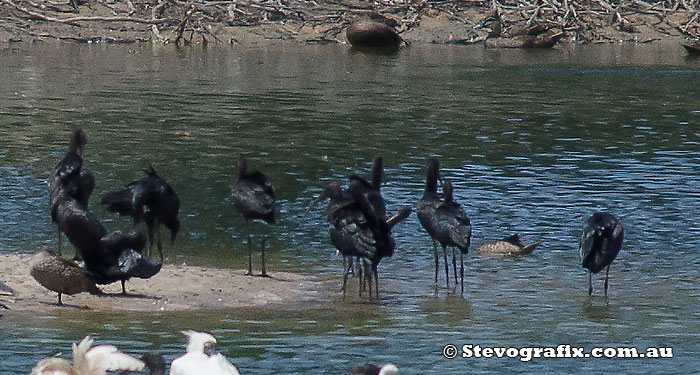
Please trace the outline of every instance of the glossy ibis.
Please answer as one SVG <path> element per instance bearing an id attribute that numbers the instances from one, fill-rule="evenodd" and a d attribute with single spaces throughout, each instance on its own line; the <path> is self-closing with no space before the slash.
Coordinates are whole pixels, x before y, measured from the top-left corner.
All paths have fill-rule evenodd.
<path id="1" fill-rule="evenodd" d="M 457 247 L 460 251 L 460 264 L 461 292 L 464 293 L 464 273 L 463 256 L 468 253 L 471 239 L 471 226 L 470 221 L 460 204 L 453 199 L 452 183 L 448 181 L 443 184 L 443 190 L 444 200 L 437 208 L 434 214 L 436 223 L 436 238 L 446 252 L 446 246 L 452 246 L 453 260 L 453 265 L 456 283 L 456 257 L 454 248 Z"/>
<path id="2" fill-rule="evenodd" d="M 329 198 L 330 200 L 326 209 L 327 220 L 330 224 L 330 234 L 332 243 L 344 257 L 344 274 L 342 290 L 345 296 L 348 275 L 353 266 L 353 258 L 358 256 L 358 247 L 363 247 L 358 241 L 363 237 L 354 235 L 365 220 L 361 211 L 356 201 L 352 196 L 349 189 L 343 189 L 341 182 L 330 182 L 324 190 L 312 203 L 305 214 L 315 207 L 321 200 Z M 385 204 L 380 191 L 384 173 L 383 168 L 383 157 L 375 156 L 372 161 L 371 178 L 371 183 L 357 176 L 352 176 L 349 181 L 355 181 L 356 193 L 362 195 L 371 206 L 375 216 L 385 217 L 386 213 Z M 362 276 L 362 264 L 359 271 L 360 280 L 360 295 L 362 292 L 362 284 L 365 280 Z M 365 273 L 370 278 L 371 274 Z"/>
<path id="3" fill-rule="evenodd" d="M 119 351 L 114 345 L 100 345 L 92 347 L 94 341 L 90 336 L 86 336 L 79 344 L 72 344 L 72 351 L 73 365 L 61 358 L 53 357 L 43 359 L 37 363 L 31 372 L 31 375 L 104 375 L 108 372 L 117 371 L 127 371 L 132 372 L 141 371 L 144 367 L 144 363 L 140 360 L 132 357 Z"/>
<path id="4" fill-rule="evenodd" d="M 373 273 L 375 281 L 375 289 L 376 297 L 379 298 L 378 285 L 378 275 L 377 268 L 380 261 L 385 257 L 390 257 L 394 254 L 395 244 L 391 231 L 394 226 L 408 217 L 411 212 L 410 208 L 404 207 L 395 215 L 387 219 L 384 215 L 380 215 L 377 208 L 368 200 L 363 182 L 356 178 L 351 178 L 349 190 L 359 209 L 360 215 L 354 214 L 346 227 L 352 231 L 346 231 L 345 236 L 352 235 L 344 241 L 352 243 L 357 256 L 366 259 L 370 262 L 372 274 L 366 272 L 370 286 L 370 298 L 371 296 L 371 278 Z"/>
<path id="5" fill-rule="evenodd" d="M 68 150 L 64 156 L 57 164 L 53 170 L 49 179 L 50 207 L 50 212 L 54 211 L 58 201 L 63 196 L 67 196 L 73 198 L 83 207 L 87 208 L 89 199 L 94 189 L 95 181 L 94 177 L 88 169 L 83 166 L 82 152 L 87 142 L 87 138 L 84 132 L 80 129 L 75 129 L 71 135 Z M 59 226 L 58 239 L 58 255 L 61 256 L 62 246 L 62 241 L 61 230 Z M 52 214 L 52 221 L 56 223 L 55 219 Z"/>
<path id="6" fill-rule="evenodd" d="M 243 216 L 246 221 L 255 220 L 260 220 L 270 224 L 275 223 L 275 192 L 274 188 L 265 175 L 258 171 L 248 172 L 246 159 L 241 156 L 238 161 L 237 170 L 231 189 L 232 196 L 235 203 L 236 207 Z M 249 256 L 248 271 L 245 275 L 252 275 L 252 240 L 250 234 L 248 238 Z M 267 277 L 265 265 L 265 238 L 263 238 L 261 243 L 262 259 L 262 270 L 260 276 Z"/>
<path id="7" fill-rule="evenodd" d="M 172 362 L 170 370 L 170 375 L 197 375 L 201 374 L 214 375 L 239 375 L 238 369 L 224 356 L 218 352 L 216 339 L 211 334 L 189 330 L 181 332 L 188 337 L 188 342 L 186 346 L 185 354 L 177 358 Z"/>
<path id="8" fill-rule="evenodd" d="M 392 227 L 410 215 L 411 208 L 402 208 L 398 214 L 388 219 L 381 215 L 377 215 L 375 208 L 367 198 L 364 183 L 351 177 L 350 190 L 342 190 L 339 183 L 332 183 L 326 186 L 322 194 L 317 200 L 327 197 L 331 199 L 328 210 L 332 213 L 329 217 L 330 226 L 329 232 L 332 243 L 344 257 L 356 257 L 368 260 L 372 269 L 365 273 L 370 283 L 370 298 L 371 296 L 371 278 L 373 272 L 375 279 L 376 293 L 378 298 L 377 267 L 382 258 L 393 255 L 395 245 L 391 232 Z M 348 263 L 348 267 L 344 270 L 343 293 L 344 297 L 346 293 L 347 278 L 352 264 Z M 351 198 L 348 202 L 348 193 Z"/>
<path id="9" fill-rule="evenodd" d="M 442 203 L 442 198 L 437 191 L 437 183 L 440 178 L 439 171 L 439 161 L 434 158 L 428 158 L 427 163 L 426 182 L 423 196 L 418 202 L 416 206 L 417 215 L 422 226 L 428 233 L 431 238 L 433 245 L 435 265 L 435 282 L 438 283 L 439 265 L 439 260 L 437 246 L 437 234 L 439 225 L 437 219 L 436 212 Z M 446 279 L 446 283 L 449 288 L 449 270 L 446 251 L 444 251 L 443 256 L 445 264 Z"/>
<path id="10" fill-rule="evenodd" d="M 161 262 L 164 260 L 159 227 L 162 223 L 171 233 L 170 242 L 171 248 L 180 228 L 180 221 L 178 217 L 180 204 L 177 194 L 172 188 L 151 166 L 145 172 L 146 176 L 139 180 L 131 182 L 123 189 L 106 193 L 102 198 L 101 202 L 109 211 L 123 215 L 127 215 L 133 218 L 134 223 L 144 222 L 147 228 L 149 243 L 148 257 L 151 257 L 154 238 L 154 233 L 157 233 L 157 246 Z"/>
<path id="11" fill-rule="evenodd" d="M 589 270 L 589 295 L 591 295 L 593 290 L 592 285 L 592 274 L 599 273 L 604 267 L 606 270 L 604 293 L 607 297 L 608 283 L 608 279 L 610 266 L 622 248 L 624 236 L 624 230 L 621 222 L 612 214 L 601 212 L 597 212 L 587 219 L 582 232 L 579 245 L 579 251 L 582 267 Z"/>
<path id="12" fill-rule="evenodd" d="M 354 206 L 354 201 L 348 190 L 343 188 L 341 182 L 335 181 L 327 184 L 322 192 L 312 203 L 306 211 L 304 215 L 306 215 L 321 201 L 327 198 L 330 199 L 326 209 L 327 220 L 330 225 L 329 232 L 332 241 L 336 248 L 343 256 L 343 260 L 344 281 L 341 289 L 345 295 L 346 290 L 347 276 L 352 268 L 354 255 L 349 255 L 353 251 L 343 245 L 337 246 L 333 239 L 336 238 L 340 239 L 345 223 L 349 222 L 346 218 L 360 213 Z M 362 277 L 359 282 L 362 283 Z"/>
<path id="13" fill-rule="evenodd" d="M 103 269 L 99 272 L 91 272 L 87 273 L 99 284 L 109 284 L 120 280 L 122 287 L 122 294 L 126 294 L 125 282 L 131 278 L 135 277 L 145 279 L 151 278 L 159 272 L 162 267 L 162 263 L 155 263 L 147 258 L 142 256 L 142 252 L 145 247 L 146 241 L 146 236 L 138 229 L 133 228 L 125 232 L 119 231 L 114 231 L 100 239 L 106 261 L 103 265 Z"/>
<path id="14" fill-rule="evenodd" d="M 52 214 L 56 217 L 59 227 L 66 235 L 69 240 L 77 249 L 83 260 L 86 274 L 98 284 L 107 284 L 118 281 L 122 281 L 122 292 L 126 294 L 124 282 L 132 277 L 149 278 L 158 273 L 163 263 L 154 263 L 141 255 L 146 242 L 146 237 L 143 232 L 136 229 L 132 229 L 124 233 L 120 231 L 109 233 L 94 214 L 71 197 L 63 196 L 58 201 Z"/>

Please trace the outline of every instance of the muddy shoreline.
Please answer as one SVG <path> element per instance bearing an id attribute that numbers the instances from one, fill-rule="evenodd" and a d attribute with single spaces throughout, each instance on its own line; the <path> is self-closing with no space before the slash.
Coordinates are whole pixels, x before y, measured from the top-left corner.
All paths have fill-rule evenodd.
<path id="1" fill-rule="evenodd" d="M 121 295 L 121 283 L 99 286 L 104 295 L 94 295 L 83 293 L 71 296 L 63 295 L 64 307 L 56 306 L 57 294 L 44 288 L 33 279 L 29 272 L 30 254 L 0 254 L 0 280 L 15 291 L 15 295 L 0 292 L 0 302 L 8 307 L 10 311 L 0 309 L 0 313 L 45 311 L 49 312 L 61 309 L 81 309 L 95 311 L 128 311 L 151 312 L 193 311 L 204 310 L 222 310 L 240 307 L 286 306 L 297 306 L 301 303 L 327 301 L 330 296 L 330 284 L 315 277 L 286 272 L 272 272 L 269 278 L 250 276 L 245 276 L 245 270 L 237 269 L 226 269 L 166 263 L 158 274 L 147 280 L 134 278 L 126 282 L 127 296 Z"/>
<path id="2" fill-rule="evenodd" d="M 398 22 L 397 30 L 408 44 L 471 44 L 483 42 L 487 32 L 479 27 L 488 16 L 496 11 L 503 17 L 505 34 L 517 29 L 537 24 L 563 31 L 567 36 L 559 43 L 664 42 L 693 43 L 700 40 L 700 10 L 690 2 L 682 0 L 646 1 L 615 1 L 595 0 L 578 2 L 563 0 L 414 1 L 388 0 L 370 2 L 358 1 L 318 1 L 250 0 L 238 1 L 93 0 L 0 0 L 0 45 L 56 41 L 80 43 L 157 43 L 179 45 L 238 45 L 251 46 L 281 41 L 304 43 L 346 43 L 345 30 L 353 20 L 367 18 L 373 11 Z"/>

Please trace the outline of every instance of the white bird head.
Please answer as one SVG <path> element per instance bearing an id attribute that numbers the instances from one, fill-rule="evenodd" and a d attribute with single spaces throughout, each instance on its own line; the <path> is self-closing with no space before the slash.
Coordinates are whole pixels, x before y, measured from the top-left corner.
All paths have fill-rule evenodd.
<path id="1" fill-rule="evenodd" d="M 74 370 L 69 362 L 60 358 L 53 357 L 49 358 L 45 358 L 38 362 L 31 372 L 31 375 L 71 375 L 75 374 Z"/>
<path id="2" fill-rule="evenodd" d="M 378 375 L 396 375 L 400 372 L 397 366 L 391 363 L 390 363 L 383 365 L 380 370 Z"/>
<path id="3" fill-rule="evenodd" d="M 195 352 L 204 353 L 216 348 L 216 339 L 211 334 L 207 333 L 190 330 L 182 331 L 182 333 L 188 337 L 188 342 L 186 346 L 186 352 L 188 353 Z M 211 356 L 210 352 L 205 354 Z"/>

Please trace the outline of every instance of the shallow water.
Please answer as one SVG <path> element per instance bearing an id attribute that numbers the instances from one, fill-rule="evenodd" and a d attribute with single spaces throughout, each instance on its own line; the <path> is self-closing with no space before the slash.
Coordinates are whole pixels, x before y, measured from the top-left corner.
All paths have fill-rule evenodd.
<path id="1" fill-rule="evenodd" d="M 27 252 L 56 242 L 56 230 L 48 218 L 46 176 L 65 151 L 71 129 L 82 126 L 89 139 L 84 159 L 98 181 L 90 207 L 113 229 L 129 226 L 129 221 L 107 213 L 98 205 L 98 195 L 141 177 L 141 170 L 152 164 L 180 194 L 183 229 L 169 257 L 172 261 L 243 268 L 247 233 L 270 239 L 269 268 L 317 274 L 340 287 L 341 260 L 335 256 L 320 209 L 303 218 L 304 211 L 324 182 L 357 173 L 367 175 L 372 154 L 385 156 L 386 182 L 383 192 L 390 211 L 416 202 L 422 193 L 425 157 L 440 156 L 443 176 L 454 183 L 457 198 L 473 220 L 473 246 L 519 231 L 527 242 L 541 241 L 533 256 L 508 259 L 483 258 L 472 251 L 466 258 L 466 289 L 464 299 L 441 282 L 435 287 L 431 243 L 414 215 L 396 227 L 397 253 L 380 264 L 381 303 L 334 299 L 290 309 L 238 309 L 233 311 L 161 314 L 97 313 L 65 309 L 56 315 L 4 315 L 0 321 L 0 374 L 27 373 L 39 358 L 69 349 L 69 344 L 89 334 L 135 354 L 157 348 L 171 360 L 183 350 L 182 328 L 212 331 L 220 340 L 220 348 L 247 374 L 280 373 L 336 373 L 363 362 L 396 362 L 403 374 L 436 373 L 692 373 L 700 364 L 698 296 L 699 197 L 700 104 L 694 94 L 700 82 L 700 60 L 686 58 L 679 45 L 589 46 L 543 51 L 484 50 L 478 47 L 413 46 L 390 56 L 359 53 L 344 46 L 295 46 L 259 48 L 217 48 L 176 51 L 168 47 L 80 46 L 13 48 L 0 51 L 0 252 Z M 674 359 L 553 359 L 443 358 L 442 349 L 445 344 L 518 347 L 569 344 L 590 350 L 595 346 L 673 347 Z M 578 265 L 577 242 L 583 220 L 595 210 L 611 210 L 626 227 L 625 247 L 611 269 L 610 298 L 601 297 L 602 278 L 595 278 L 595 297 L 587 297 L 587 275 Z M 281 218 L 276 226 L 247 225 L 234 209 L 228 189 L 239 153 L 248 156 L 251 167 L 265 171 L 277 187 Z"/>

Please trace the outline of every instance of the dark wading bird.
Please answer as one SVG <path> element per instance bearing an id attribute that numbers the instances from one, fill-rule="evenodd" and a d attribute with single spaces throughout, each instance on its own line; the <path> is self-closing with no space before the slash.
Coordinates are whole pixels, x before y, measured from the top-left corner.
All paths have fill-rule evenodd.
<path id="1" fill-rule="evenodd" d="M 344 256 L 355 256 L 369 261 L 371 269 L 365 272 L 370 288 L 370 299 L 372 296 L 371 289 L 372 277 L 374 275 L 376 297 L 379 298 L 378 283 L 378 265 L 383 258 L 393 256 L 395 245 L 391 232 L 392 228 L 410 215 L 411 208 L 403 208 L 395 215 L 388 219 L 383 215 L 379 215 L 376 209 L 367 198 L 364 183 L 358 178 L 352 177 L 349 190 L 355 204 L 343 208 L 339 213 L 336 221 L 331 224 L 330 234 L 332 243 Z M 349 271 L 349 267 L 345 271 L 343 284 L 345 285 Z"/>
<path id="2" fill-rule="evenodd" d="M 330 200 L 326 209 L 327 220 L 330 224 L 329 233 L 333 244 L 343 256 L 344 260 L 343 266 L 344 274 L 342 292 L 346 293 L 347 278 L 353 266 L 353 259 L 358 256 L 358 238 L 353 238 L 360 227 L 357 223 L 364 223 L 362 212 L 348 189 L 343 189 L 341 182 L 331 182 L 325 187 L 323 192 L 315 199 L 306 211 L 305 215 L 323 199 L 329 198 Z M 363 195 L 377 215 L 382 217 L 386 215 L 385 204 L 380 192 L 383 175 L 383 157 L 375 156 L 372 163 L 372 182 L 370 183 L 360 177 L 354 176 L 349 180 L 356 181 L 356 187 L 358 194 Z M 362 292 L 362 284 L 366 279 L 362 277 L 362 267 L 360 267 L 360 296 Z M 371 277 L 371 273 L 366 272 L 367 280 Z"/>
<path id="3" fill-rule="evenodd" d="M 87 138 L 84 132 L 80 128 L 73 131 L 69 141 L 69 147 L 67 152 L 54 168 L 49 179 L 50 205 L 50 211 L 54 213 L 55 207 L 59 199 L 63 196 L 68 196 L 75 199 L 81 206 L 87 209 L 89 198 L 94 190 L 95 180 L 92 174 L 84 167 L 82 158 L 83 150 L 87 142 Z M 60 226 L 59 225 L 58 238 L 58 255 L 61 256 L 62 246 L 62 239 Z M 57 223 L 56 219 L 52 214 L 52 222 Z"/>
<path id="4" fill-rule="evenodd" d="M 87 277 L 84 270 L 77 262 L 59 257 L 52 251 L 48 247 L 39 251 L 33 255 L 30 261 L 30 273 L 37 282 L 48 290 L 58 293 L 58 300 L 57 305 L 62 306 L 62 294 L 66 294 L 71 295 L 79 293 L 88 292 L 92 294 L 101 294 L 101 291 L 96 287 L 95 282 Z"/>
<path id="5" fill-rule="evenodd" d="M 327 220 L 329 224 L 329 233 L 332 241 L 337 250 L 342 254 L 343 258 L 344 281 L 341 289 L 345 295 L 346 290 L 347 276 L 353 268 L 353 263 L 354 255 L 350 255 L 350 252 L 344 253 L 343 246 L 339 247 L 333 240 L 338 238 L 337 232 L 348 222 L 347 217 L 355 215 L 360 212 L 354 206 L 354 201 L 348 190 L 343 188 L 341 182 L 335 181 L 327 184 L 323 191 L 312 203 L 306 211 L 304 215 L 306 216 L 310 210 L 314 208 L 321 200 L 329 198 L 330 200 L 326 209 Z M 360 295 L 363 289 L 360 286 Z M 359 282 L 362 283 L 362 277 Z"/>
<path id="6" fill-rule="evenodd" d="M 109 211 L 123 215 L 127 215 L 133 218 L 135 223 L 144 222 L 147 228 L 149 244 L 148 255 L 151 258 L 154 239 L 154 234 L 157 234 L 157 246 L 161 262 L 164 260 L 159 226 L 163 224 L 171 232 L 170 241 L 171 248 L 180 229 L 180 221 L 178 217 L 180 203 L 177 195 L 170 185 L 158 175 L 152 166 L 144 171 L 147 176 L 139 180 L 129 183 L 125 189 L 109 192 L 103 195 L 101 202 Z"/>
<path id="7" fill-rule="evenodd" d="M 622 224 L 616 217 L 609 213 L 597 212 L 590 217 L 586 222 L 583 228 L 579 246 L 579 251 L 582 267 L 589 269 L 589 295 L 591 295 L 593 290 L 592 285 L 592 274 L 599 273 L 604 267 L 606 270 L 604 289 L 605 296 L 607 296 L 608 284 L 608 279 L 610 266 L 620 251 L 622 247 L 624 236 L 624 230 Z"/>
<path id="8" fill-rule="evenodd" d="M 247 166 L 246 160 L 241 156 L 238 161 L 237 170 L 231 189 L 232 196 L 235 203 L 236 207 L 243 216 L 246 221 L 255 220 L 261 220 L 269 224 L 275 223 L 275 190 L 264 174 L 258 171 L 249 172 Z M 268 277 L 265 266 L 265 238 L 263 238 L 261 243 L 262 265 L 261 276 Z M 248 239 L 249 258 L 247 275 L 252 275 L 252 239 L 249 234 Z"/>
<path id="9" fill-rule="evenodd" d="M 399 373 L 398 367 L 391 363 L 387 363 L 379 367 L 375 365 L 371 364 L 365 364 L 367 365 L 357 367 L 351 370 L 351 375 L 395 375 Z"/>
<path id="10" fill-rule="evenodd" d="M 71 197 L 63 196 L 58 201 L 52 214 L 56 218 L 60 229 L 77 249 L 84 262 L 85 271 L 89 278 L 99 284 L 108 284 L 118 281 L 122 282 L 122 293 L 126 294 L 125 281 L 133 277 L 150 278 L 160 271 L 162 263 L 154 263 L 141 255 L 146 242 L 146 237 L 141 230 L 132 229 L 124 233 L 120 231 L 109 233 L 92 213 Z"/>
<path id="11" fill-rule="evenodd" d="M 437 183 L 439 176 L 439 161 L 434 158 L 428 158 L 426 184 L 423 197 L 419 201 L 417 205 L 417 213 L 421 224 L 430 236 L 433 242 L 436 269 L 435 274 L 435 283 L 438 279 L 439 263 L 436 241 L 440 243 L 443 249 L 443 256 L 445 264 L 446 278 L 446 285 L 449 286 L 449 266 L 447 260 L 447 246 L 460 248 L 461 272 L 461 286 L 462 294 L 464 289 L 463 280 L 464 275 L 463 256 L 468 252 L 471 236 L 471 227 L 469 219 L 459 204 L 452 198 L 452 185 L 447 181 L 443 186 L 443 200 L 437 192 Z M 455 276 L 455 282 L 457 282 L 456 258 L 453 247 L 453 265 Z"/>

